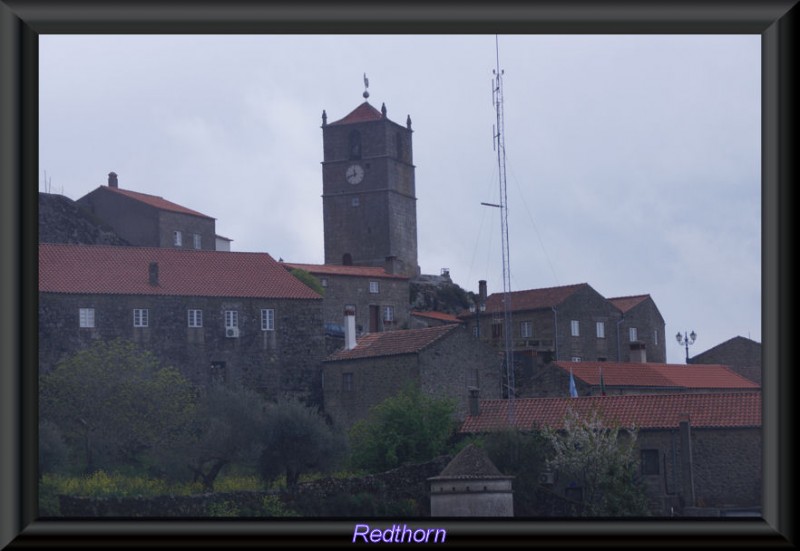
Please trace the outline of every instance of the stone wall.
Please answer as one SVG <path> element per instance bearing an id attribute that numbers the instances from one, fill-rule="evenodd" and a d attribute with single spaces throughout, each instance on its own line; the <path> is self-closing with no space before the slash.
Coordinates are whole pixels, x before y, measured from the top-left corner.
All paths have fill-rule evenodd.
<path id="1" fill-rule="evenodd" d="M 372 278 L 368 277 L 321 274 L 314 274 L 319 280 L 326 279 L 323 307 L 324 322 L 340 325 L 344 324 L 344 307 L 349 304 L 356 305 L 356 326 L 361 328 L 361 332 L 370 332 L 370 306 L 377 306 L 379 310 L 377 331 L 400 329 L 408 327 L 410 313 L 409 308 L 409 282 L 408 278 L 390 277 Z M 384 309 L 387 305 L 394 308 L 394 321 L 389 323 L 384 321 Z M 370 281 L 378 282 L 378 293 L 370 293 Z"/>
<path id="2" fill-rule="evenodd" d="M 404 501 L 415 506 L 414 516 L 430 516 L 429 484 L 427 479 L 440 473 L 452 458 L 448 456 L 442 456 L 426 463 L 405 466 L 383 473 L 348 479 L 328 478 L 300 484 L 294 493 L 260 492 L 213 493 L 191 496 L 162 496 L 152 497 L 98 498 L 59 496 L 61 515 L 65 517 L 121 517 L 125 518 L 206 517 L 216 508 L 223 509 L 227 507 L 239 511 L 241 516 L 258 516 L 264 497 L 275 495 L 290 509 L 296 511 L 310 503 L 319 502 L 342 496 L 368 495 L 377 502 Z"/>
<path id="3" fill-rule="evenodd" d="M 317 403 L 321 403 L 321 384 L 320 365 L 324 352 L 324 338 L 321 331 L 321 300 L 256 299 L 203 297 L 72 295 L 40 293 L 39 308 L 39 352 L 41 373 L 49 371 L 62 359 L 91 344 L 96 340 L 126 339 L 137 343 L 158 356 L 164 365 L 173 365 L 194 384 L 206 384 L 214 378 L 239 382 L 273 396 L 283 392 L 300 395 Z M 224 310 L 238 310 L 240 334 L 238 338 L 225 337 Z M 95 308 L 95 328 L 79 328 L 78 308 Z M 261 331 L 259 310 L 263 309 L 275 309 L 275 330 Z M 149 309 L 149 327 L 133 328 L 133 308 Z M 203 310 L 203 327 L 188 327 L 187 309 Z"/>
<path id="4" fill-rule="evenodd" d="M 168 211 L 159 211 L 158 224 L 159 232 L 159 246 L 163 248 L 172 248 L 195 249 L 193 236 L 197 234 L 201 237 L 200 250 L 216 250 L 215 220 L 213 219 Z M 182 242 L 180 247 L 174 246 L 173 232 L 177 230 L 182 232 Z"/>
<path id="5" fill-rule="evenodd" d="M 630 361 L 630 328 L 637 328 L 637 341 L 645 344 L 646 358 L 647 362 L 656 363 L 666 363 L 666 345 L 665 324 L 653 300 L 649 298 L 636 305 L 625 313 L 619 331 L 621 361 L 626 362 Z"/>
<path id="6" fill-rule="evenodd" d="M 720 364 L 728 366 L 738 373 L 752 381 L 761 384 L 762 354 L 762 344 L 743 337 L 736 337 L 690 358 L 690 364 Z"/>

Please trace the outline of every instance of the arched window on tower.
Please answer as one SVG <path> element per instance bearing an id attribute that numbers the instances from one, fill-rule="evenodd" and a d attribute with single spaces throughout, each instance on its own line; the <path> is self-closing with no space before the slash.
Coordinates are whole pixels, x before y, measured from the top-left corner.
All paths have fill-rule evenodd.
<path id="1" fill-rule="evenodd" d="M 350 253 L 345 253 L 343 256 L 342 260 L 342 264 L 346 266 L 348 266 L 352 265 L 352 257 Z"/>
<path id="2" fill-rule="evenodd" d="M 361 137 L 360 132 L 354 130 L 349 133 L 349 141 L 350 159 L 361 159 Z"/>

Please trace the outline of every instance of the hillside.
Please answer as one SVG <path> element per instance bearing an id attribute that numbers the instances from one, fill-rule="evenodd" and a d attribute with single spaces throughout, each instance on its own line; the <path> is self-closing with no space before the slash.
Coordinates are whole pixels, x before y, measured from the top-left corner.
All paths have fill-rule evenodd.
<path id="1" fill-rule="evenodd" d="M 100 220 L 65 196 L 40 192 L 38 201 L 39 213 L 39 243 L 61 243 L 107 245 L 130 245 L 125 240 L 121 238 L 109 227 Z"/>

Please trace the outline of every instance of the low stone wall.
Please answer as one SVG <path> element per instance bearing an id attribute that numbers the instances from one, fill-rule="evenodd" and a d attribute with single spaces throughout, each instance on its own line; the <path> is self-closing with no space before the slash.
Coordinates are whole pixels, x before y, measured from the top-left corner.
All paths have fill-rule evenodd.
<path id="1" fill-rule="evenodd" d="M 237 511 L 239 516 L 260 516 L 263 512 L 263 498 L 275 494 L 290 509 L 301 501 L 323 500 L 334 497 L 367 494 L 385 502 L 407 500 L 412 500 L 416 503 L 418 516 L 430 516 L 430 499 L 427 478 L 439 475 L 452 457 L 443 456 L 426 463 L 405 466 L 383 473 L 348 479 L 327 478 L 300 484 L 293 494 L 263 491 L 224 493 L 212 493 L 188 496 L 124 497 L 92 498 L 88 497 L 59 496 L 61 516 L 76 518 L 112 517 L 127 518 L 203 517 L 223 515 L 227 511 Z"/>

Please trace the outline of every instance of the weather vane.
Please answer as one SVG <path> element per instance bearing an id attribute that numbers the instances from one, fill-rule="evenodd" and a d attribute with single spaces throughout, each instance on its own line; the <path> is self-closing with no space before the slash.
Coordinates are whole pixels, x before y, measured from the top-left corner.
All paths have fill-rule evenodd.
<path id="1" fill-rule="evenodd" d="M 369 93 L 368 90 L 369 82 L 365 72 L 363 78 L 364 79 L 365 91 L 363 92 L 363 96 L 365 99 L 369 97 Z"/>

